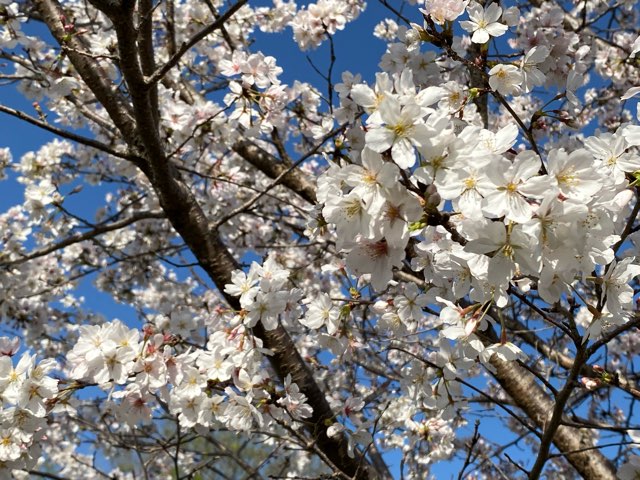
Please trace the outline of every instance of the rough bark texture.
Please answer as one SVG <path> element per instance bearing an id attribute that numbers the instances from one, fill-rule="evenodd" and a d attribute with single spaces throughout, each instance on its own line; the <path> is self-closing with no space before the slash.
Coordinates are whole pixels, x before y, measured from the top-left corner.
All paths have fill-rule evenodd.
<path id="1" fill-rule="evenodd" d="M 288 169 L 288 166 L 280 162 L 272 155 L 254 144 L 247 141 L 243 141 L 233 146 L 234 151 L 240 155 L 244 159 L 269 177 L 275 179 Z M 290 189 L 311 204 L 315 204 L 316 200 L 315 185 L 308 180 L 299 170 L 294 170 L 282 178 L 281 184 Z"/>
<path id="2" fill-rule="evenodd" d="M 83 80 L 106 110 L 116 126 L 123 135 L 127 143 L 134 143 L 136 127 L 131 108 L 119 92 L 116 85 L 96 60 L 82 53 L 89 50 L 88 45 L 82 41 L 82 35 L 68 35 L 63 23 L 65 16 L 64 11 L 58 2 L 53 0 L 36 0 L 35 5 L 51 33 L 71 61 Z"/>

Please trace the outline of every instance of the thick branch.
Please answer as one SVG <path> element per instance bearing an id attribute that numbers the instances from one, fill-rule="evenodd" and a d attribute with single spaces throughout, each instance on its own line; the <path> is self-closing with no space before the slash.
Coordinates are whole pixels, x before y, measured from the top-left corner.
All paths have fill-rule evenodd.
<path id="1" fill-rule="evenodd" d="M 168 158 L 152 116 L 153 109 L 148 85 L 145 81 L 137 50 L 136 35 L 132 14 L 133 2 L 118 11 L 105 11 L 114 25 L 117 34 L 121 69 L 132 99 L 137 127 L 137 143 L 143 147 L 148 165 L 145 172 L 153 187 L 162 208 L 171 224 L 192 251 L 199 263 L 227 300 L 232 308 L 240 310 L 239 299 L 224 294 L 224 286 L 231 282 L 231 272 L 240 267 L 222 241 L 217 230 L 210 228 L 209 220 L 187 185 L 183 182 L 179 172 Z M 254 334 L 263 340 L 265 347 L 273 351 L 274 355 L 270 357 L 275 369 L 282 378 L 291 373 L 292 380 L 299 385 L 313 411 L 310 430 L 315 443 L 327 457 L 345 473 L 351 477 L 366 479 L 369 475 L 365 468 L 361 468 L 358 460 L 350 458 L 347 453 L 347 445 L 345 437 L 329 438 L 326 434 L 325 420 L 335 417 L 323 393 L 319 388 L 287 332 L 281 327 L 271 331 L 265 331 L 261 324 L 254 328 Z M 241 0 L 220 19 L 226 19 L 246 1 Z M 186 43 L 176 55 L 184 50 Z"/>
<path id="2" fill-rule="evenodd" d="M 269 177 L 273 179 L 277 178 L 289 169 L 289 166 L 280 162 L 272 155 L 253 143 L 248 141 L 242 141 L 233 146 L 234 150 L 245 160 L 261 171 Z M 280 183 L 290 189 L 302 198 L 312 204 L 316 204 L 315 186 L 298 170 L 294 170 L 285 175 Z"/>
<path id="3" fill-rule="evenodd" d="M 152 0 L 140 0 L 139 7 L 139 16 L 140 18 L 138 27 L 139 37 L 138 41 L 140 53 L 140 60 L 143 74 L 146 76 L 151 76 L 156 67 L 155 63 L 153 41 L 153 23 L 152 18 L 154 6 Z M 155 123 L 159 125 L 158 91 L 156 83 L 150 87 L 150 100 Z"/>
<path id="4" fill-rule="evenodd" d="M 494 356 L 490 362 L 496 369 L 494 376 L 519 407 L 540 427 L 545 429 L 545 435 L 552 430 L 548 427 L 555 406 L 553 401 L 547 396 L 531 374 L 515 362 L 506 362 Z M 606 457 L 599 451 L 584 451 L 584 447 L 592 447 L 592 437 L 589 431 L 563 426 L 559 426 L 550 438 L 561 453 L 566 451 L 565 456 L 569 462 L 578 472 L 582 477 L 588 480 L 615 480 L 615 469 Z"/>
<path id="5" fill-rule="evenodd" d="M 134 145 L 135 122 L 130 107 L 118 90 L 116 86 L 107 73 L 96 60 L 78 52 L 89 51 L 89 46 L 83 41 L 80 33 L 70 35 L 65 28 L 62 21 L 65 17 L 64 12 L 57 0 L 35 0 L 36 7 L 53 36 L 63 49 L 82 79 L 106 110 L 118 129 L 130 145 Z"/>

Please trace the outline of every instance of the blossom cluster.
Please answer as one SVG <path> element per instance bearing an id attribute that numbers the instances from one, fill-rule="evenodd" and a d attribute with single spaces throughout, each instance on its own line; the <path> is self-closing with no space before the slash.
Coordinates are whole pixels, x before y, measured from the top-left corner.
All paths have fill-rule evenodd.
<path id="1" fill-rule="evenodd" d="M 51 372 L 56 364 L 25 353 L 14 367 L 15 344 L 0 340 L 0 464 L 8 469 L 32 469 L 44 444 L 47 459 L 64 467 L 60 475 L 77 478 L 105 477 L 77 441 L 85 431 L 113 466 L 110 476 L 159 478 L 197 475 L 173 470 L 177 464 L 207 468 L 207 459 L 194 446 L 226 431 L 272 450 L 266 463 L 282 461 L 278 475 L 302 475 L 327 455 L 315 440 L 329 438 L 362 464 L 393 451 L 403 453 L 404 472 L 427 479 L 431 462 L 454 458 L 457 445 L 470 444 L 478 458 L 499 458 L 489 441 L 464 442 L 476 384 L 491 402 L 518 401 L 493 375 L 501 362 L 520 360 L 550 392 L 578 350 L 606 342 L 606 372 L 582 382 L 591 421 L 610 422 L 615 433 L 631 422 L 620 408 L 601 415 L 600 400 L 610 386 L 634 395 L 632 357 L 638 354 L 637 316 L 638 266 L 638 202 L 640 128 L 629 109 L 640 92 L 639 41 L 633 2 L 511 3 L 427 0 L 379 20 L 373 35 L 387 44 L 374 80 L 365 84 L 356 64 L 336 85 L 330 71 L 317 89 L 306 82 L 281 83 L 286 62 L 261 52 L 252 40 L 254 31 L 281 32 L 290 27 L 300 49 L 306 52 L 329 40 L 341 60 L 337 34 L 365 10 L 363 0 L 322 0 L 301 6 L 284 0 L 260 8 L 245 4 L 194 47 L 181 51 L 230 8 L 223 2 L 159 2 L 147 16 L 135 11 L 133 22 L 148 18 L 161 80 L 148 87 L 148 99 L 177 196 L 163 196 L 145 153 L 129 121 L 135 116 L 117 39 L 109 17 L 82 1 L 65 2 L 65 15 L 54 15 L 65 41 L 52 46 L 22 25 L 40 6 L 0 0 L 0 48 L 7 66 L 1 73 L 34 103 L 31 122 L 92 137 L 82 144 L 56 140 L 14 159 L 10 149 L 0 148 L 0 179 L 16 179 L 25 192 L 0 218 L 0 317 L 41 355 L 63 359 L 67 389 L 60 392 Z M 117 302 L 130 307 L 127 323 L 105 320 L 79 292 L 88 278 Z M 74 54 L 118 87 L 101 96 L 88 87 Z M 200 257 L 214 245 L 245 266 L 220 274 Z M 289 338 L 293 347 L 282 369 L 266 338 Z M 168 211 L 182 194 L 192 201 L 172 230 Z M 140 454 L 140 465 L 129 472 L 119 456 L 125 445 Z M 180 237 L 182 222 L 211 229 L 196 240 Z M 625 454 L 630 461 L 619 470 L 622 479 L 637 474 L 638 457 Z M 83 219 L 88 190 L 105 200 Z M 96 399 L 65 403 L 67 397 L 86 388 Z M 556 475 L 569 478 L 563 458 L 553 457 Z M 485 461 L 476 470 L 491 479 L 497 472 Z M 190 434 L 171 436 L 169 423 Z M 328 417 L 313 410 L 327 402 Z M 522 431 L 510 418 L 505 428 Z"/>
<path id="2" fill-rule="evenodd" d="M 300 8 L 290 23 L 293 30 L 294 38 L 302 50 L 312 49 L 318 47 L 325 39 L 327 35 L 333 35 L 339 30 L 343 30 L 348 22 L 355 20 L 366 5 L 362 0 L 350 0 L 346 1 L 334 0 L 319 0 L 318 2 L 309 4 L 306 8 Z"/>
<path id="3" fill-rule="evenodd" d="M 289 274 L 269 259 L 261 266 L 254 262 L 251 272 L 244 279 L 241 271 L 234 272 L 233 281 L 226 290 L 231 294 L 240 296 L 244 310 L 230 322 L 236 325 L 227 331 L 217 331 L 211 334 L 203 349 L 183 348 L 181 332 L 187 338 L 197 324 L 189 321 L 185 312 L 178 313 L 179 321 L 172 319 L 150 324 L 141 332 L 116 320 L 106 324 L 79 326 L 77 343 L 67 356 L 67 369 L 71 378 L 87 382 L 94 382 L 104 390 L 109 390 L 112 403 L 107 406 L 114 416 L 132 427 L 152 421 L 154 413 L 159 407 L 158 400 L 168 403 L 169 411 L 177 417 L 183 429 L 225 427 L 231 430 L 251 430 L 255 425 L 264 426 L 273 422 L 291 423 L 311 416 L 312 410 L 297 385 L 288 377 L 282 392 L 276 392 L 271 378 L 263 367 L 264 357 L 271 353 L 262 347 L 261 340 L 252 336 L 249 329 L 260 321 L 268 329 L 276 328 L 278 316 L 288 308 L 281 289 Z M 161 332 L 157 324 L 165 326 Z"/>
<path id="4" fill-rule="evenodd" d="M 21 470 L 33 467 L 42 455 L 41 442 L 46 430 L 47 418 L 51 411 L 58 392 L 58 380 L 49 375 L 57 368 L 55 360 L 49 359 L 38 362 L 35 355 L 25 351 L 15 365 L 14 357 L 20 349 L 20 342 L 18 338 L 0 337 L 0 393 L 2 397 L 0 416 L 0 471 L 9 476 L 12 470 Z"/>

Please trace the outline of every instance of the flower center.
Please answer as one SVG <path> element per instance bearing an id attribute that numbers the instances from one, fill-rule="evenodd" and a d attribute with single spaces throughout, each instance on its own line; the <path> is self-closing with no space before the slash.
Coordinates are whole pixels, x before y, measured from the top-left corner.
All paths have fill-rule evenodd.
<path id="1" fill-rule="evenodd" d="M 395 133 L 396 137 L 406 137 L 409 132 L 411 125 L 409 125 L 404 123 L 401 123 L 391 126 L 391 130 Z"/>
<path id="2" fill-rule="evenodd" d="M 369 244 L 368 247 L 369 254 L 372 259 L 376 259 L 388 255 L 388 245 L 385 239 L 381 241 Z"/>
<path id="3" fill-rule="evenodd" d="M 467 177 L 469 178 L 465 179 L 463 183 L 466 189 L 469 190 L 473 189 L 475 188 L 477 184 L 477 180 L 473 177 Z"/>

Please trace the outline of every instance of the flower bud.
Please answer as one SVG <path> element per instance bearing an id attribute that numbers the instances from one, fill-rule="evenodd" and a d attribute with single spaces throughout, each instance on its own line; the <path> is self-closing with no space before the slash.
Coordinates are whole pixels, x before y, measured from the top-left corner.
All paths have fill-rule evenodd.
<path id="1" fill-rule="evenodd" d="M 595 389 L 599 387 L 601 383 L 598 379 L 583 377 L 581 380 L 583 387 L 590 391 Z"/>

